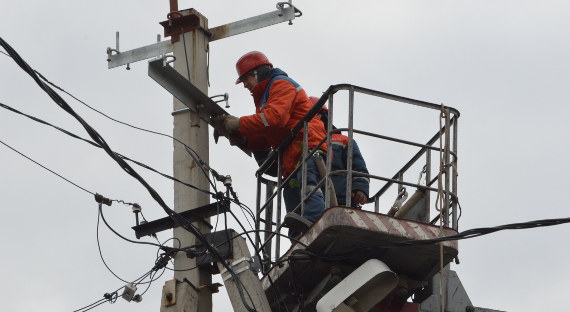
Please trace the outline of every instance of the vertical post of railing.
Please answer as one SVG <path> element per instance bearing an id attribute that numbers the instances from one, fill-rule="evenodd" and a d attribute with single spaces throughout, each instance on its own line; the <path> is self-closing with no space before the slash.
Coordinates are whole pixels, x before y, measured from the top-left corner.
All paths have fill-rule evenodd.
<path id="1" fill-rule="evenodd" d="M 397 200 L 401 200 L 400 196 L 401 192 L 400 192 L 403 187 L 405 192 L 405 188 L 402 184 L 398 184 L 397 187 Z M 398 174 L 397 180 L 401 182 L 405 181 L 404 180 L 404 174 L 401 170 Z M 402 201 L 400 202 L 399 203 L 399 207 L 396 208 L 400 209 L 403 203 L 403 201 Z"/>
<path id="2" fill-rule="evenodd" d="M 379 213 L 379 197 L 377 196 L 375 197 L 374 198 L 374 211 L 375 213 Z"/>
<path id="3" fill-rule="evenodd" d="M 425 172 L 426 186 L 427 186 L 431 180 L 432 160 L 431 153 L 431 149 L 427 149 L 426 152 L 426 174 Z M 431 192 L 426 190 L 424 199 L 425 203 L 425 219 L 421 221 L 426 222 L 426 223 L 430 221 L 431 217 L 430 216 L 430 200 Z"/>
<path id="4" fill-rule="evenodd" d="M 304 217 L 305 203 L 305 197 L 307 193 L 307 160 L 305 160 L 308 155 L 308 121 L 304 121 L 303 126 L 303 141 L 302 156 L 301 161 L 302 159 L 301 167 L 302 165 L 301 172 L 302 170 L 301 192 L 300 196 L 301 200 L 301 211 L 300 215 Z M 291 144 L 295 144 L 294 142 Z"/>
<path id="5" fill-rule="evenodd" d="M 277 196 L 276 219 L 276 230 L 277 234 L 275 237 L 275 257 L 277 260 L 280 256 L 280 235 L 278 235 L 280 233 L 281 221 L 281 215 L 282 189 L 283 189 L 282 185 L 283 181 L 282 174 L 283 174 L 282 169 L 282 153 L 283 152 L 279 151 L 277 157 L 277 169 L 278 167 L 277 174 Z"/>
<path id="6" fill-rule="evenodd" d="M 273 213 L 273 200 L 269 204 L 269 199 L 272 195 L 275 188 L 275 182 L 269 181 L 266 185 L 266 194 L 265 200 L 267 204 L 265 211 L 264 241 L 266 241 L 270 238 L 271 234 L 272 227 Z M 263 252 L 264 256 L 271 260 L 271 254 L 272 244 L 269 240 L 264 248 Z M 266 268 L 264 265 L 264 270 L 269 269 L 269 263 Z"/>
<path id="7" fill-rule="evenodd" d="M 449 216 L 450 210 L 449 204 L 450 180 L 450 171 L 448 167 L 450 156 L 450 126 L 449 110 L 445 108 L 445 127 L 444 125 L 445 133 L 444 153 L 444 157 L 445 183 L 445 190 L 444 199 L 445 201 L 443 207 L 442 213 L 444 213 L 444 223 L 446 227 L 449 227 L 450 222 L 449 221 Z"/>
<path id="8" fill-rule="evenodd" d="M 262 177 L 261 175 L 257 177 L 257 182 L 256 203 L 256 220 L 255 218 L 256 229 L 258 230 L 262 227 L 260 227 L 261 211 L 261 186 L 262 182 L 261 181 Z M 258 232 L 257 232 L 255 236 L 255 244 L 254 248 L 257 250 L 262 251 L 258 249 L 262 246 L 261 245 L 260 233 Z"/>
<path id="9" fill-rule="evenodd" d="M 351 197 L 352 189 L 352 165 L 353 143 L 353 128 L 354 106 L 354 88 L 352 85 L 349 90 L 349 101 L 348 124 L 348 147 L 347 164 L 346 191 L 346 203 L 345 203 L 347 207 L 352 207 Z"/>
<path id="10" fill-rule="evenodd" d="M 330 192 L 330 187 L 332 176 L 329 176 L 332 168 L 332 150 L 333 148 L 331 142 L 331 133 L 333 129 L 334 108 L 333 101 L 333 94 L 331 94 L 329 100 L 328 112 L 327 137 L 326 143 L 327 143 L 326 165 L 325 188 L 325 208 L 330 208 L 331 199 L 329 198 L 333 195 Z"/>
<path id="11" fill-rule="evenodd" d="M 458 221 L 457 204 L 458 206 L 457 199 L 457 161 L 458 163 L 457 145 L 458 120 L 457 116 L 454 116 L 453 121 L 453 144 L 454 162 L 454 166 L 452 166 L 453 173 L 452 176 L 452 192 L 454 196 L 452 207 L 453 223 L 452 225 L 453 229 L 458 230 Z"/>

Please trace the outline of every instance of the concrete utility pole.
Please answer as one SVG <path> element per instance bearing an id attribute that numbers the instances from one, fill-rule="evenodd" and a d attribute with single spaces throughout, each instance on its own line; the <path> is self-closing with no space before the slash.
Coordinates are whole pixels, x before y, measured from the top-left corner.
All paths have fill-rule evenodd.
<path id="1" fill-rule="evenodd" d="M 173 51 L 175 59 L 174 68 L 204 93 L 208 94 L 207 77 L 207 59 L 208 39 L 203 31 L 197 29 L 180 35 L 179 41 L 173 44 Z M 208 124 L 201 119 L 197 113 L 187 109 L 186 105 L 174 98 L 173 105 L 174 111 L 184 110 L 184 112 L 173 115 L 173 136 L 186 144 L 196 151 L 202 161 L 209 162 Z M 180 180 L 196 186 L 201 189 L 209 189 L 209 184 L 207 178 L 202 171 L 199 164 L 194 161 L 182 145 L 174 143 L 173 162 L 174 177 Z M 186 279 L 196 286 L 210 285 L 212 278 L 210 273 L 198 268 L 191 270 L 186 270 L 196 266 L 196 259 L 189 259 L 185 253 L 178 253 L 174 259 L 174 278 L 180 282 Z M 184 304 L 174 304 L 170 308 L 162 305 L 161 311 L 212 311 L 212 298 L 210 290 L 206 288 L 199 292 L 194 291 L 190 285 L 185 282 L 185 286 L 179 285 L 184 291 L 177 291 L 176 302 L 185 302 L 197 300 L 197 306 L 187 310 Z M 178 213 L 209 204 L 209 195 L 175 182 L 174 187 L 174 210 Z M 190 246 L 196 244 L 196 237 L 183 228 L 174 227 L 175 247 L 178 241 L 182 247 Z M 199 17 L 199 25 L 204 29 L 208 28 L 207 19 L 194 10 L 187 10 L 180 13 L 187 15 L 191 13 Z M 210 229 L 201 222 L 193 223 L 201 233 L 209 233 Z M 163 300 L 167 299 L 165 293 Z"/>

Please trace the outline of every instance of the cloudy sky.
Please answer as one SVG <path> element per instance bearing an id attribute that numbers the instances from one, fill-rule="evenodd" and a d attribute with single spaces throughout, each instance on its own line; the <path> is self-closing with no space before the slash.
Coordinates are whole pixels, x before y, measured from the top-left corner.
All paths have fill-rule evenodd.
<path id="1" fill-rule="evenodd" d="M 260 50 L 312 94 L 317 96 L 331 85 L 346 83 L 457 108 L 462 113 L 459 122 L 459 197 L 463 209 L 460 230 L 542 219 L 568 217 L 570 167 L 568 85 L 570 45 L 570 5 L 565 1 L 488 1 L 293 1 L 304 14 L 290 26 L 285 23 L 210 43 L 210 95 L 229 93 L 232 114 L 239 116 L 253 112 L 250 95 L 235 83 L 235 61 L 247 51 Z M 15 48 L 30 65 L 53 82 L 100 111 L 130 124 L 167 134 L 172 132 L 172 97 L 148 76 L 145 60 L 125 68 L 107 69 L 106 48 L 115 46 L 115 30 L 121 33 L 121 51 L 154 43 L 168 12 L 168 1 L 96 1 L 26 1 L 4 1 L 0 11 L 0 36 Z M 0 232 L 3 250 L 0 259 L 3 283 L 0 302 L 3 311 L 74 311 L 125 285 L 103 266 L 97 247 L 97 206 L 91 194 L 70 184 L 0 144 L 0 190 L 2 213 Z M 460 242 L 460 265 L 453 265 L 475 306 L 511 311 L 559 311 L 567 308 L 564 299 L 570 289 L 570 271 L 568 267 L 570 224 L 555 227 L 503 232 Z M 140 204 L 148 220 L 164 217 L 164 213 L 141 185 L 120 169 L 103 151 L 4 109 L 0 111 L 0 140 L 93 193 Z M 115 150 L 165 173 L 172 174 L 172 140 L 119 125 L 65 96 L 71 106 L 99 132 Z M 0 102 L 86 137 L 84 129 L 62 110 L 8 57 L 0 53 Z M 422 141 L 434 134 L 438 124 L 437 113 L 420 113 L 392 102 L 364 98 L 354 124 L 364 130 Z M 99 228 L 102 255 L 114 274 L 125 280 L 135 279 L 154 266 L 156 248 L 126 243 L 103 227 Z M 210 163 L 218 172 L 234 176 L 235 188 L 244 203 L 255 208 L 254 179 L 255 163 L 223 141 L 210 147 Z M 193 7 L 208 18 L 210 28 L 275 10 L 275 2 L 255 0 L 231 1 L 180 1 L 180 9 Z M 413 152 L 364 138 L 358 140 L 372 171 L 391 176 Z M 150 286 L 141 304 L 119 300 L 114 304 L 104 303 L 94 311 L 158 311 L 163 282 L 173 277 L 169 270 Z M 114 204 L 104 208 L 106 218 L 119 233 L 133 239 L 134 216 L 129 205 Z M 173 202 L 172 181 L 135 166 L 170 206 Z M 214 297 L 214 311 L 228 311 L 229 302 L 222 292 Z M 388 197 L 380 212 L 386 212 L 394 197 Z M 162 233 L 158 239 L 166 241 L 171 233 Z"/>

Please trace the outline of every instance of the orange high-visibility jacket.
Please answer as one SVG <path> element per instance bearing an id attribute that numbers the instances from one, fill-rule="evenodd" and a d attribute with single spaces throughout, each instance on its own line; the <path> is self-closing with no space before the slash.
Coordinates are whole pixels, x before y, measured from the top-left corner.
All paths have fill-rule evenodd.
<path id="1" fill-rule="evenodd" d="M 269 78 L 260 82 L 253 88 L 252 93 L 256 109 L 256 113 L 252 115 L 241 117 L 239 122 L 241 134 L 247 137 L 247 150 L 262 150 L 271 147 L 276 149 L 290 132 L 313 106 L 305 91 L 288 80 L 278 78 L 268 85 L 274 76 L 286 76 L 285 72 L 275 68 L 270 71 Z M 284 178 L 293 171 L 301 158 L 303 139 L 302 130 L 285 150 L 283 154 L 282 171 Z M 316 116 L 310 120 L 308 127 L 309 131 L 308 136 L 309 149 L 315 147 L 327 136 L 322 121 Z M 262 99 L 267 87 L 270 87 L 266 102 L 262 104 Z M 326 142 L 319 149 L 326 150 Z"/>

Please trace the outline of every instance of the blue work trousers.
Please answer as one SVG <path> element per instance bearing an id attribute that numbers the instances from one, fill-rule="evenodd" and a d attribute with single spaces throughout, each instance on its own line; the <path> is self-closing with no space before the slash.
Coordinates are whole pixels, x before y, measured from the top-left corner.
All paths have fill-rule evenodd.
<path id="1" fill-rule="evenodd" d="M 296 171 L 295 180 L 285 185 L 283 189 L 283 196 L 287 212 L 293 211 L 301 202 L 302 167 Z M 323 214 L 324 208 L 324 196 L 321 190 L 319 189 L 306 200 L 302 216 L 312 222 L 314 222 Z M 314 190 L 320 178 L 316 165 L 314 157 L 312 157 L 306 162 L 307 170 L 307 185 L 305 189 L 307 195 Z M 296 212 L 301 216 L 301 208 L 299 207 Z M 289 236 L 294 237 L 296 233 L 289 232 Z M 322 154 L 315 157 L 322 157 Z"/>

